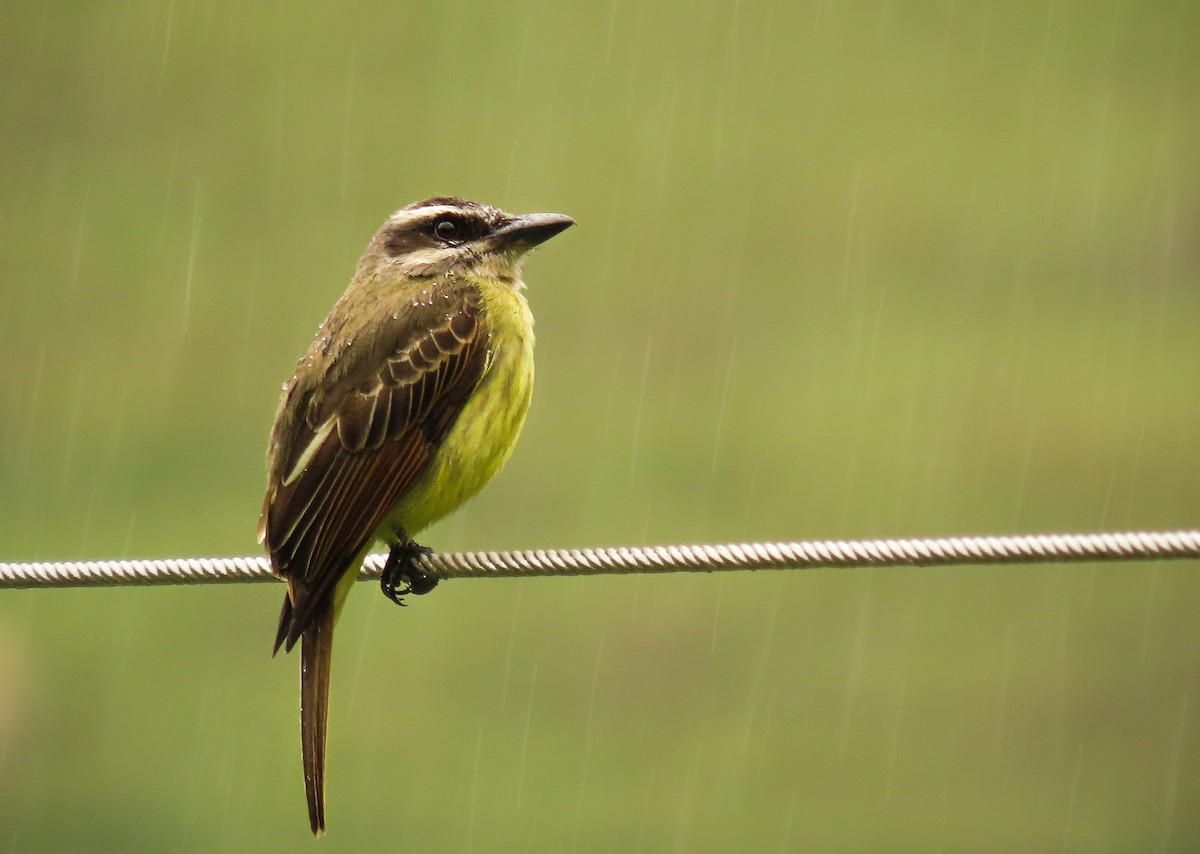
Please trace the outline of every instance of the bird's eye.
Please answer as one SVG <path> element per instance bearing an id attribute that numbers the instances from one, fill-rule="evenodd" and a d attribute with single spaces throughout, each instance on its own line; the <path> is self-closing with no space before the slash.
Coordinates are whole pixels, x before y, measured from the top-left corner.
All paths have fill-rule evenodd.
<path id="1" fill-rule="evenodd" d="M 457 237 L 459 230 L 458 226 L 454 221 L 447 219 L 437 221 L 434 227 L 434 233 L 437 238 L 446 241 L 451 241 Z"/>

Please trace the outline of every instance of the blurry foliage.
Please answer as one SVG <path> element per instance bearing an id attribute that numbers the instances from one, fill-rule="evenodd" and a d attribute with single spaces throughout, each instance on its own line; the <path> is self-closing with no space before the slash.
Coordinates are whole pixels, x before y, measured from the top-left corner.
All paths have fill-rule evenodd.
<path id="1" fill-rule="evenodd" d="M 6 352 L 0 410 L 0 560 L 252 553 L 266 438 L 279 388 L 379 222 L 395 207 L 435 193 L 457 193 L 517 210 L 563 210 L 581 224 L 535 256 L 526 269 L 539 332 L 539 384 L 526 434 L 510 466 L 478 501 L 424 538 L 439 549 L 1195 526 L 1200 515 L 1200 193 L 1199 11 L 1190 3 L 1074 3 L 346 4 L 304 8 L 208 2 L 7 4 L 0 12 L 0 334 Z M 1193 564 L 453 583 L 401 613 L 368 588 L 355 595 L 340 628 L 334 691 L 327 850 L 1189 850 L 1200 840 L 1199 578 Z M 278 587 L 0 593 L 0 846 L 14 850 L 295 850 L 307 837 L 297 742 L 295 661 L 268 658 Z"/>

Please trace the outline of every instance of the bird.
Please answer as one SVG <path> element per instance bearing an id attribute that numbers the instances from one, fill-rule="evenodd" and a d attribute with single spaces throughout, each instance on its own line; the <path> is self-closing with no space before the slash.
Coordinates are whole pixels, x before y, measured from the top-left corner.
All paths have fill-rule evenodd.
<path id="1" fill-rule="evenodd" d="M 412 537 L 477 494 L 509 458 L 524 422 L 533 387 L 533 318 L 523 291 L 522 264 L 530 250 L 574 224 L 572 217 L 556 213 L 510 214 L 492 206 L 452 196 L 438 196 L 407 205 L 389 217 L 371 239 L 346 290 L 330 311 L 283 389 L 268 444 L 266 490 L 257 531 L 274 573 L 287 583 L 272 654 L 301 642 L 301 741 L 310 830 L 319 837 L 325 830 L 325 764 L 333 627 L 371 544 L 380 540 L 390 549 L 381 580 L 382 592 L 400 605 L 405 595 L 428 593 L 437 580 L 420 569 L 419 558 L 431 552 Z"/>

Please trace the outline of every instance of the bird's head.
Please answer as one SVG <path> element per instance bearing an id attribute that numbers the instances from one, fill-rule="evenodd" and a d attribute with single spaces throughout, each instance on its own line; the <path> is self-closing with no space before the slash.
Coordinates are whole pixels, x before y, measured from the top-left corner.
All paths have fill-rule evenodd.
<path id="1" fill-rule="evenodd" d="M 359 272 L 384 272 L 409 278 L 429 278 L 455 273 L 498 279 L 510 284 L 520 284 L 520 263 L 529 250 L 575 223 L 570 217 L 556 213 L 510 214 L 491 206 L 454 197 L 434 197 L 405 207 L 389 217 L 372 240 L 360 263 Z"/>

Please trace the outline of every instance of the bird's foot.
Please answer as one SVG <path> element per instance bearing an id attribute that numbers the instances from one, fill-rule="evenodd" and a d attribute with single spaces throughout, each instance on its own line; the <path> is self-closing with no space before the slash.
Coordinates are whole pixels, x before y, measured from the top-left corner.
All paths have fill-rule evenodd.
<path id="1" fill-rule="evenodd" d="M 380 579 L 382 592 L 397 605 L 404 606 L 403 596 L 410 594 L 423 595 L 431 591 L 439 582 L 435 576 L 428 575 L 419 568 L 417 561 L 419 557 L 433 554 L 433 550 L 410 540 L 404 543 L 392 546 Z"/>

